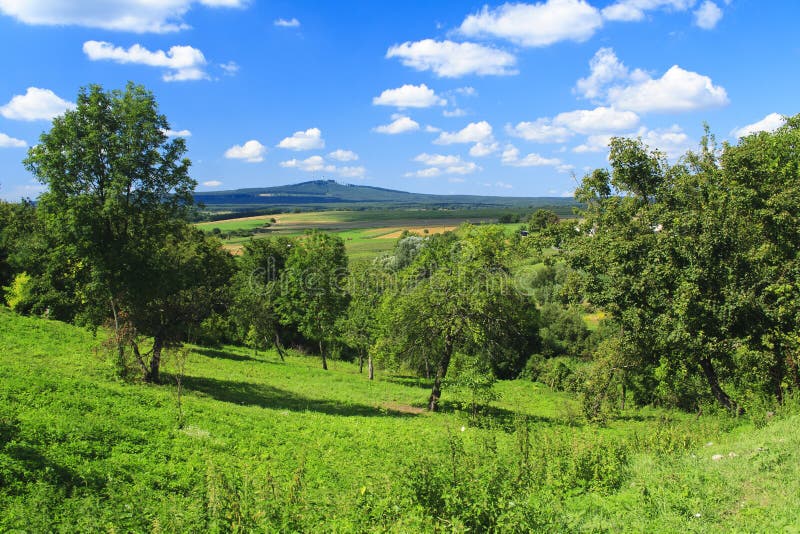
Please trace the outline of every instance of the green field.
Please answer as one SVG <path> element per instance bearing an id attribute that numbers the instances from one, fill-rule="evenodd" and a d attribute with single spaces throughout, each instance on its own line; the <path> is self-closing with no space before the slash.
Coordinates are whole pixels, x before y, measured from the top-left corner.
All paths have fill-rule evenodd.
<path id="1" fill-rule="evenodd" d="M 475 419 L 458 409 L 465 398 L 445 389 L 443 413 L 424 413 L 428 382 L 382 371 L 372 383 L 351 362 L 331 361 L 331 371 L 323 372 L 316 357 L 291 354 L 284 364 L 272 353 L 255 354 L 240 348 L 191 348 L 178 396 L 176 355 L 166 360 L 166 384 L 154 386 L 118 381 L 102 348 L 102 337 L 63 323 L 19 316 L 0 308 L 0 531 L 186 532 L 191 531 L 452 531 L 490 520 L 501 530 L 575 531 L 600 532 L 786 532 L 800 529 L 800 418 L 787 403 L 786 412 L 750 420 L 710 414 L 700 416 L 652 409 L 626 411 L 603 427 L 584 423 L 576 398 L 524 380 L 498 383 L 501 397 L 487 414 Z M 519 483 L 528 474 L 533 482 Z"/>
<path id="2" fill-rule="evenodd" d="M 411 230 L 423 235 L 425 230 L 435 233 L 453 229 L 466 222 L 476 224 L 494 222 L 500 215 L 507 214 L 510 210 L 486 209 L 459 209 L 455 210 L 433 209 L 386 209 L 380 210 L 346 211 L 323 211 L 271 214 L 209 222 L 197 223 L 198 227 L 207 232 L 218 230 L 223 238 L 223 245 L 237 253 L 248 239 L 274 236 L 295 237 L 310 229 L 318 229 L 335 234 L 343 239 L 351 260 L 369 259 L 392 249 L 400 233 L 405 230 Z M 227 236 L 227 232 L 250 232 L 264 227 L 268 223 L 269 227 L 254 235 Z M 520 224 L 507 224 L 509 231 L 517 229 Z"/>

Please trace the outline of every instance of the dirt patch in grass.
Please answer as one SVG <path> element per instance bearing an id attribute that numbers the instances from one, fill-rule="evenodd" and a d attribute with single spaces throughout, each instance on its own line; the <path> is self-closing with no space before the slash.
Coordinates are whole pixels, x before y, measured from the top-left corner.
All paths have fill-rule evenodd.
<path id="1" fill-rule="evenodd" d="M 407 414 L 419 415 L 427 412 L 424 408 L 401 404 L 394 402 L 386 402 L 381 405 L 381 407 L 391 411 Z"/>

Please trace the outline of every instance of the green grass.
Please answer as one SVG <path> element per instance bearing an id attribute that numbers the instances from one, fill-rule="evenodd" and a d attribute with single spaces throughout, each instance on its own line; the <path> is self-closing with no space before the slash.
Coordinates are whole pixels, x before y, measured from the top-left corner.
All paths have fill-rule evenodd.
<path id="1" fill-rule="evenodd" d="M 709 532 L 796 531 L 800 526 L 796 505 L 800 498 L 800 416 L 780 412 L 763 428 L 722 415 L 693 415 L 654 409 L 628 410 L 602 428 L 584 423 L 576 398 L 526 381 L 500 382 L 501 399 L 477 422 L 456 409 L 461 398 L 445 388 L 443 414 L 419 413 L 428 396 L 428 381 L 380 371 L 372 383 L 351 363 L 331 360 L 329 372 L 322 371 L 317 357 L 292 353 L 284 364 L 276 355 L 229 347 L 214 349 L 192 347 L 186 366 L 179 418 L 174 356 L 167 358 L 163 386 L 118 381 L 102 348 L 102 336 L 58 322 L 20 317 L 0 308 L 0 531 L 302 531 L 412 531 L 451 530 L 492 509 L 493 517 L 554 531 Z M 504 469 L 516 469 L 522 417 L 530 424 L 530 470 L 543 482 L 521 488 L 516 504 L 502 496 L 514 480 L 501 477 Z M 447 504 L 437 513 L 431 501 L 418 498 L 432 487 L 449 493 Z"/>

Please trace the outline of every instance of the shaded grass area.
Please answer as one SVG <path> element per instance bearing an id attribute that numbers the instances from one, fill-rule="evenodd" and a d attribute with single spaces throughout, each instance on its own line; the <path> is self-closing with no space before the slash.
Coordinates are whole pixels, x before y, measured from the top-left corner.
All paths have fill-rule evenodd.
<path id="1" fill-rule="evenodd" d="M 372 383 L 351 363 L 330 360 L 331 371 L 321 371 L 319 358 L 290 353 L 283 363 L 273 352 L 259 353 L 236 347 L 192 348 L 186 365 L 179 417 L 175 362 L 167 355 L 164 384 L 155 386 L 118 381 L 101 347 L 102 336 L 58 322 L 20 317 L 0 308 L 0 531 L 287 531 L 417 531 L 448 530 L 480 520 L 537 527 L 537 531 L 660 532 L 796 531 L 800 526 L 795 504 L 800 501 L 800 420 L 788 407 L 758 426 L 722 414 L 697 416 L 656 409 L 629 409 L 603 427 L 585 423 L 575 398 L 526 381 L 499 382 L 500 397 L 477 422 L 455 408 L 464 400 L 445 390 L 443 414 L 419 413 L 428 396 L 429 380 L 381 371 Z M 519 445 L 524 436 L 531 444 L 522 463 Z M 520 487 L 516 481 L 522 475 L 531 479 Z"/>

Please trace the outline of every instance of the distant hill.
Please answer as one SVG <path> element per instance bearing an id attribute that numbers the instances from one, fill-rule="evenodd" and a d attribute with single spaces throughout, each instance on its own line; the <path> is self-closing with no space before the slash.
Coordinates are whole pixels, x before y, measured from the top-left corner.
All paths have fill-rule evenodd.
<path id="1" fill-rule="evenodd" d="M 574 198 L 550 197 L 514 197 L 463 195 L 441 195 L 413 193 L 371 186 L 338 183 L 333 180 L 314 180 L 291 185 L 212 192 L 195 192 L 195 199 L 213 211 L 223 209 L 238 211 L 275 207 L 284 209 L 288 207 L 313 208 L 422 207 L 522 207 L 526 208 L 546 206 L 559 207 L 567 207 L 575 205 Z"/>

